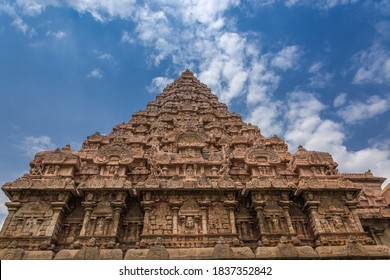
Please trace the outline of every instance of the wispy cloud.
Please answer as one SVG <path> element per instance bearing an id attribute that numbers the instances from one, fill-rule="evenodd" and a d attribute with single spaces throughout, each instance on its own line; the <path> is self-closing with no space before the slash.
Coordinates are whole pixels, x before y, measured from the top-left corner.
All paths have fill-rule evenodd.
<path id="1" fill-rule="evenodd" d="M 318 61 L 314 63 L 309 67 L 308 72 L 311 73 L 315 73 L 319 72 L 322 68 L 323 67 L 323 63 L 320 61 Z"/>
<path id="2" fill-rule="evenodd" d="M 16 17 L 12 23 L 12 25 L 18 29 L 21 32 L 25 35 L 32 37 L 32 36 L 36 35 L 36 33 L 35 29 L 31 27 L 27 24 L 24 21 L 21 17 Z"/>
<path id="3" fill-rule="evenodd" d="M 97 20 L 101 22 L 105 22 L 110 20 L 114 18 L 127 19 L 133 14 L 136 0 L 118 0 L 114 1 L 96 0 L 66 0 L 66 4 L 76 10 L 80 13 L 89 13 Z"/>
<path id="4" fill-rule="evenodd" d="M 390 38 L 390 34 L 389 30 L 390 26 L 390 22 L 379 22 L 376 26 L 376 36 L 371 46 L 367 49 L 361 51 L 354 55 L 353 60 L 356 71 L 353 79 L 353 83 L 358 84 L 373 83 L 390 85 L 390 50 L 389 46 Z"/>
<path id="5" fill-rule="evenodd" d="M 124 31 L 122 32 L 121 41 L 123 43 L 134 44 L 136 42 L 133 36 L 132 37 L 128 31 Z"/>
<path id="6" fill-rule="evenodd" d="M 316 73 L 309 77 L 309 83 L 308 85 L 312 88 L 324 88 L 330 83 L 334 76 L 334 74 L 332 73 Z"/>
<path id="7" fill-rule="evenodd" d="M 88 78 L 92 78 L 99 79 L 103 78 L 103 71 L 99 68 L 95 68 L 93 69 L 92 69 L 86 77 Z"/>
<path id="8" fill-rule="evenodd" d="M 317 61 L 310 66 L 308 70 L 308 73 L 310 73 L 308 86 L 311 88 L 319 89 L 324 88 L 330 83 L 334 76 L 334 74 L 329 72 L 321 71 L 324 67 L 324 63 L 321 61 Z"/>
<path id="9" fill-rule="evenodd" d="M 367 50 L 362 51 L 358 53 L 355 57 L 358 67 L 354 77 L 353 82 L 357 84 L 368 83 L 390 84 L 390 51 L 385 47 L 379 43 L 376 43 Z"/>
<path id="10" fill-rule="evenodd" d="M 48 31 L 46 34 L 46 36 L 59 40 L 64 39 L 66 37 L 66 33 L 64 31 L 60 31 L 61 30 L 57 31 Z"/>
<path id="11" fill-rule="evenodd" d="M 347 94 L 345 93 L 341 93 L 335 98 L 333 103 L 334 107 L 339 107 L 343 105 L 344 105 L 347 100 Z"/>
<path id="12" fill-rule="evenodd" d="M 98 55 L 98 59 L 105 61 L 110 61 L 108 62 L 115 61 L 114 57 L 109 53 L 103 53 Z"/>
<path id="13" fill-rule="evenodd" d="M 151 93 L 158 93 L 162 91 L 168 84 L 173 82 L 173 79 L 170 79 L 166 77 L 157 77 L 153 79 L 152 82 L 151 86 L 148 87 L 148 91 Z"/>
<path id="14" fill-rule="evenodd" d="M 359 101 L 354 101 L 350 102 L 345 106 L 341 108 L 338 112 L 339 116 L 343 118 L 346 123 L 354 124 L 379 115 L 382 114 L 390 109 L 390 99 L 382 98 L 375 95 L 368 98 L 365 102 Z"/>
<path id="15" fill-rule="evenodd" d="M 32 136 L 26 136 L 19 145 L 18 147 L 28 156 L 32 157 L 33 156 L 38 152 L 46 150 L 50 150 L 55 148 L 55 144 L 54 144 L 49 136 L 40 136 L 36 137 Z"/>
<path id="16" fill-rule="evenodd" d="M 356 3 L 360 0 L 283 0 L 285 4 L 287 7 L 291 7 L 301 5 L 309 6 L 320 10 L 328 10 L 337 6 L 342 5 L 347 5 Z"/>
<path id="17" fill-rule="evenodd" d="M 273 59 L 271 63 L 271 65 L 281 69 L 283 70 L 287 70 L 289 69 L 298 67 L 298 62 L 300 55 L 301 57 L 301 51 L 298 45 L 291 45 L 293 46 L 288 46 L 284 48 L 280 51 L 278 53 Z"/>

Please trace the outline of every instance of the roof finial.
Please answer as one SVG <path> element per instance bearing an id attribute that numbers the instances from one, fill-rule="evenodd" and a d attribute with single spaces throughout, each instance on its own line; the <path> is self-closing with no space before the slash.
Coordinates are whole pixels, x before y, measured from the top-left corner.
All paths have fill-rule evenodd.
<path id="1" fill-rule="evenodd" d="M 194 76 L 193 72 L 192 72 L 187 68 L 182 74 L 182 76 Z"/>

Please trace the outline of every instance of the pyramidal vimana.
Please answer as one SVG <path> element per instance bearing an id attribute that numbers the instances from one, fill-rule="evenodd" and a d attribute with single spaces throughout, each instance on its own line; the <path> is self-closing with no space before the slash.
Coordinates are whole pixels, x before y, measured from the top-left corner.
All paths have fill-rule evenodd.
<path id="1" fill-rule="evenodd" d="M 290 153 L 285 142 L 279 137 L 264 137 L 257 126 L 243 122 L 240 115 L 228 111 L 227 106 L 219 101 L 206 85 L 197 80 L 191 71 L 186 70 L 142 111 L 136 112 L 128 122 L 115 126 L 110 134 L 104 135 L 97 133 L 87 137 L 79 151 L 75 151 L 68 145 L 61 149 L 39 152 L 30 163 L 30 173 L 1 187 L 11 202 L 6 203 L 8 214 L 0 234 L 0 259 L 278 259 L 282 258 L 295 259 L 390 258 L 390 187 L 380 189 L 385 178 L 375 177 L 371 172 L 347 174 L 338 172 L 337 164 L 329 153 L 307 150 L 300 146 L 295 153 Z"/>

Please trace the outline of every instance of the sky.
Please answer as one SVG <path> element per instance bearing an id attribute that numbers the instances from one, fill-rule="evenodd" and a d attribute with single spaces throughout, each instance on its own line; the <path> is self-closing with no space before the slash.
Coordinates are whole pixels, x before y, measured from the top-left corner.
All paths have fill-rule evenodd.
<path id="1" fill-rule="evenodd" d="M 294 153 L 300 144 L 307 149 L 330 152 L 339 164 L 339 172 L 363 173 L 369 169 L 377 176 L 390 177 L 390 0 L 197 0 L 143 0 L 0 0 L 0 184 L 14 180 L 29 171 L 29 163 L 38 151 L 60 148 L 69 143 L 77 151 L 87 136 L 96 132 L 109 133 L 114 125 L 128 121 L 134 112 L 145 108 L 166 85 L 188 68 L 228 106 L 230 111 L 241 114 L 245 121 L 259 126 L 264 136 L 280 135 L 289 145 L 289 150 Z M 7 213 L 5 205 L 6 196 L 0 193 L 0 224 Z"/>

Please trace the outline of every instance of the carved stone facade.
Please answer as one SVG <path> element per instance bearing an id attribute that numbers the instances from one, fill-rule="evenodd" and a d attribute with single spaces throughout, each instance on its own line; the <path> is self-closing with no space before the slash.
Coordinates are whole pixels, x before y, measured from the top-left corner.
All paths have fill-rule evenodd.
<path id="1" fill-rule="evenodd" d="M 153 101 L 148 103 L 146 110 L 134 113 L 130 121 L 115 126 L 111 134 L 103 135 L 98 132 L 86 138 L 80 151 L 73 151 L 69 145 L 61 149 L 37 153 L 30 165 L 30 173 L 1 187 L 11 201 L 6 203 L 9 212 L 0 234 L 0 259 L 208 259 L 353 258 L 390 258 L 390 188 L 381 189 L 384 178 L 375 177 L 369 171 L 363 174 L 340 174 L 330 154 L 300 148 L 292 154 L 283 140 L 276 136 L 268 138 L 262 136 L 258 127 L 243 122 L 240 115 L 230 112 L 206 86 L 196 79 L 187 69 Z"/>

